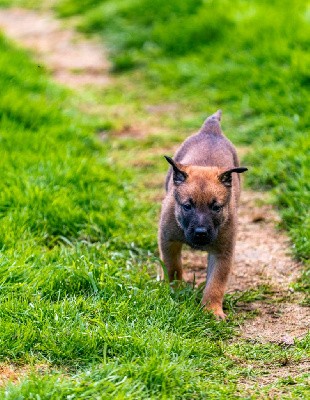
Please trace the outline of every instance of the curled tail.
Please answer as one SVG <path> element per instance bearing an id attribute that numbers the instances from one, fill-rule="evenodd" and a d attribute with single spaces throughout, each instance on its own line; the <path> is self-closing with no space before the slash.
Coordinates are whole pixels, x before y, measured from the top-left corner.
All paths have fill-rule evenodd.
<path id="1" fill-rule="evenodd" d="M 222 112 L 223 111 L 219 110 L 217 111 L 206 119 L 202 127 L 201 128 L 200 133 L 207 134 L 221 134 L 222 132 L 220 124 L 221 116 L 222 116 Z"/>

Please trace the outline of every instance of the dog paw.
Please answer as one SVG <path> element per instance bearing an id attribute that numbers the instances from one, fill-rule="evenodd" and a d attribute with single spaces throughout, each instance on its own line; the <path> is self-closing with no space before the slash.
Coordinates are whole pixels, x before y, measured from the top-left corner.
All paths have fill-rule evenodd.
<path id="1" fill-rule="evenodd" d="M 214 314 L 217 320 L 226 320 L 227 316 L 223 311 L 224 310 L 222 310 L 218 312 L 214 312 Z"/>
<path id="2" fill-rule="evenodd" d="M 204 307 L 205 311 L 207 311 L 212 312 L 217 320 L 224 320 L 228 317 L 227 316 L 223 311 L 222 307 L 217 305 L 209 305 Z"/>

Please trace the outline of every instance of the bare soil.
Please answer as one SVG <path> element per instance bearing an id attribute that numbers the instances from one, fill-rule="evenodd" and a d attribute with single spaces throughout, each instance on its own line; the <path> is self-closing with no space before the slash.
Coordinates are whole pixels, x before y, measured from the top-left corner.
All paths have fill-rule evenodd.
<path id="1" fill-rule="evenodd" d="M 0 387 L 5 385 L 9 382 L 14 383 L 16 383 L 21 380 L 21 379 L 32 371 L 34 371 L 44 374 L 42 373 L 47 373 L 51 371 L 51 369 L 49 365 L 45 364 L 39 364 L 33 367 L 29 366 L 18 366 L 13 364 L 1 363 L 0 366 Z"/>
<path id="2" fill-rule="evenodd" d="M 239 380 L 239 391 L 243 399 L 245 395 L 250 396 L 255 393 L 256 395 L 260 394 L 261 398 L 276 399 L 288 398 L 292 398 L 290 391 L 290 385 L 295 384 L 295 379 L 300 376 L 306 376 L 310 386 L 310 360 L 302 360 L 298 362 L 293 362 L 289 360 L 283 360 L 282 365 L 273 366 L 268 364 L 260 368 L 253 366 L 253 370 L 255 367 L 255 375 L 244 378 Z M 269 387 L 280 379 L 287 379 L 290 384 L 282 386 L 282 388 Z M 268 386 L 268 396 L 261 394 L 265 386 Z M 251 370 L 252 366 L 247 365 L 247 369 Z"/>
<path id="3" fill-rule="evenodd" d="M 93 40 L 88 40 L 70 28 L 66 28 L 48 12 L 41 12 L 26 10 L 18 8 L 13 8 L 9 9 L 0 9 L 0 29 L 4 31 L 6 35 L 17 42 L 24 47 L 35 52 L 38 61 L 43 63 L 52 73 L 56 81 L 71 87 L 75 88 L 79 86 L 88 85 L 104 86 L 110 84 L 111 78 L 108 74 L 110 64 L 107 59 L 103 46 Z"/>
<path id="4" fill-rule="evenodd" d="M 277 229 L 279 217 L 268 201 L 268 195 L 252 191 L 242 191 L 239 215 L 239 232 L 236 253 L 235 265 L 228 288 L 229 294 L 258 288 L 262 285 L 266 285 L 270 288 L 269 295 L 262 300 L 249 303 L 240 303 L 239 311 L 244 313 L 256 311 L 257 316 L 247 320 L 240 328 L 241 337 L 247 340 L 262 342 L 275 342 L 286 346 L 294 345 L 294 340 L 301 338 L 310 330 L 310 308 L 301 306 L 302 295 L 293 292 L 291 285 L 300 275 L 301 265 L 293 259 L 290 253 L 290 243 L 285 233 Z M 4 30 L 5 34 L 23 46 L 35 52 L 38 61 L 44 63 L 52 72 L 56 80 L 73 88 L 77 88 L 84 85 L 102 86 L 109 85 L 113 81 L 108 73 L 110 66 L 103 46 L 93 40 L 87 40 L 70 28 L 65 28 L 49 14 L 13 8 L 0 10 L 0 28 Z M 185 279 L 198 285 L 205 281 L 206 269 L 206 255 L 187 250 L 184 255 Z M 291 365 L 272 370 L 260 382 L 265 385 L 271 379 L 290 374 L 299 374 L 310 365 L 305 361 L 297 367 Z M 10 366 L 1 366 L 0 371 L 0 383 L 4 380 L 16 380 L 21 371 L 17 371 Z M 160 106 L 154 109 L 150 106 L 149 113 L 161 114 L 162 110 Z M 128 128 L 124 134 L 139 136 L 135 129 Z M 250 385 L 248 378 L 244 384 Z M 173 112 L 177 106 L 172 104 Z"/>
<path id="5" fill-rule="evenodd" d="M 0 365 L 0 386 L 6 385 L 8 381 L 13 383 L 18 381 L 18 379 L 22 376 L 24 371 L 23 371 L 20 369 L 17 370 L 17 369 L 10 365 L 2 364 L 4 365 Z"/>

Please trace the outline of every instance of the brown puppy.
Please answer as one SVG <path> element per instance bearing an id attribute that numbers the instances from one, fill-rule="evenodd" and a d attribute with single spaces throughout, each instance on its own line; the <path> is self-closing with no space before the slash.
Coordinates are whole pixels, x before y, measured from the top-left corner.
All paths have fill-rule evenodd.
<path id="1" fill-rule="evenodd" d="M 221 111 L 218 111 L 207 119 L 199 132 L 185 140 L 175 155 L 173 160 L 169 157 L 164 156 L 171 165 L 166 181 L 166 187 L 167 193 L 162 205 L 159 233 L 159 246 L 161 258 L 167 269 L 168 275 L 170 281 L 182 279 L 181 249 L 184 243 L 195 249 L 208 251 L 208 261 L 206 285 L 203 296 L 202 303 L 207 310 L 212 310 L 217 317 L 225 319 L 222 307 L 224 292 L 233 261 L 237 226 L 237 209 L 240 192 L 240 179 L 238 174 L 248 169 L 240 166 L 236 152 L 232 144 L 223 134 L 220 127 Z"/>

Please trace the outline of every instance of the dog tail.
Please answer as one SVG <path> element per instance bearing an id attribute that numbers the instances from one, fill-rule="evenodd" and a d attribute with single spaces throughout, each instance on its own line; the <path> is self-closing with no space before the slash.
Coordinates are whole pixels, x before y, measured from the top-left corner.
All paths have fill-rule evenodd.
<path id="1" fill-rule="evenodd" d="M 207 134 L 220 134 L 222 133 L 220 124 L 222 113 L 222 112 L 223 111 L 219 110 L 217 111 L 206 119 L 200 131 L 200 133 Z"/>

